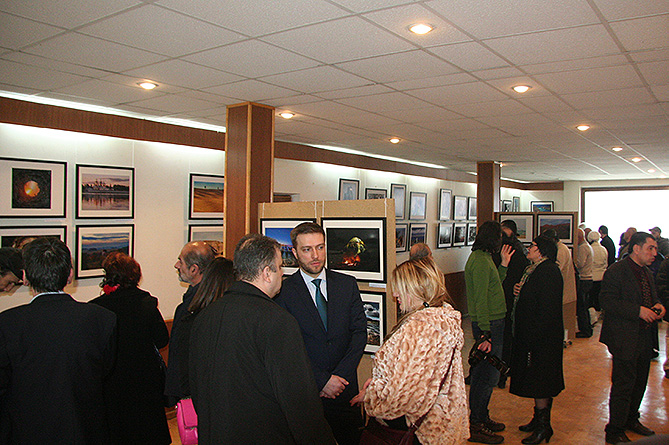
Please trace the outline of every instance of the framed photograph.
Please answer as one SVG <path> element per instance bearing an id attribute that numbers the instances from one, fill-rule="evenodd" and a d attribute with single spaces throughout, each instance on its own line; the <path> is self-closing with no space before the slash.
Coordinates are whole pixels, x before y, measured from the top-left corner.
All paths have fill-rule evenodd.
<path id="1" fill-rule="evenodd" d="M 379 349 L 383 342 L 385 335 L 385 293 L 365 291 L 361 293 L 361 297 L 365 314 L 367 326 L 367 340 L 365 348 L 365 353 L 373 354 Z"/>
<path id="2" fill-rule="evenodd" d="M 280 247 L 283 261 L 282 264 L 283 274 L 287 275 L 295 273 L 298 269 L 298 265 L 297 260 L 292 251 L 293 246 L 291 241 L 290 232 L 298 225 L 304 222 L 316 222 L 316 219 L 310 219 L 260 219 L 260 229 L 262 234 L 276 240 L 280 243 Z"/>
<path id="3" fill-rule="evenodd" d="M 222 220 L 224 216 L 224 176 L 216 175 L 191 174 L 190 179 L 189 207 L 189 219 L 218 219 Z"/>
<path id="4" fill-rule="evenodd" d="M 357 200 L 359 196 L 359 187 L 360 181 L 353 179 L 349 179 L 339 178 L 339 200 Z"/>
<path id="5" fill-rule="evenodd" d="M 447 220 L 451 219 L 452 195 L 452 191 L 447 189 L 440 189 L 439 208 L 439 220 Z"/>
<path id="6" fill-rule="evenodd" d="M 512 198 L 512 212 L 519 212 L 520 210 L 520 197 L 516 196 L 515 196 L 513 197 Z"/>
<path id="7" fill-rule="evenodd" d="M 113 167 L 82 165 L 76 165 L 76 218 L 134 218 L 134 168 L 122 167 Z"/>
<path id="8" fill-rule="evenodd" d="M 102 268 L 102 263 L 104 259 L 109 253 L 118 251 L 133 257 L 134 245 L 134 225 L 130 224 L 126 225 L 100 226 L 88 226 L 78 225 L 76 228 L 76 257 L 75 278 L 82 278 L 101 277 L 105 274 Z"/>
<path id="9" fill-rule="evenodd" d="M 410 226 L 410 238 L 409 247 L 417 243 L 427 243 L 427 223 L 411 223 Z"/>
<path id="10" fill-rule="evenodd" d="M 467 226 L 467 234 L 466 245 L 473 245 L 475 241 L 477 232 L 477 224 L 475 223 L 468 223 Z"/>
<path id="11" fill-rule="evenodd" d="M 405 214 L 406 194 L 407 186 L 404 184 L 392 184 L 390 189 L 391 195 L 389 196 L 395 200 L 395 216 L 397 220 L 405 219 Z"/>
<path id="12" fill-rule="evenodd" d="M 550 214 L 542 215 L 540 212 L 537 216 L 537 229 L 536 233 L 540 234 L 547 229 L 555 229 L 561 241 L 566 244 L 573 244 L 574 218 L 573 214 Z"/>
<path id="13" fill-rule="evenodd" d="M 475 197 L 468 197 L 468 215 L 467 219 L 471 220 L 475 220 L 477 217 L 477 198 Z"/>
<path id="14" fill-rule="evenodd" d="M 517 237 L 521 243 L 531 243 L 534 237 L 534 214 L 520 213 L 500 213 L 498 216 L 499 223 L 505 220 L 511 220 L 515 222 L 517 227 Z"/>
<path id="15" fill-rule="evenodd" d="M 453 210 L 453 220 L 466 220 L 468 214 L 467 197 L 455 195 L 454 197 Z"/>
<path id="16" fill-rule="evenodd" d="M 396 224 L 395 231 L 396 229 L 396 234 L 395 238 L 396 240 L 396 252 L 404 252 L 407 250 L 408 224 L 403 223 L 401 224 Z"/>
<path id="17" fill-rule="evenodd" d="M 453 229 L 453 247 L 465 246 L 467 238 L 467 223 L 455 223 Z"/>
<path id="18" fill-rule="evenodd" d="M 512 201 L 510 200 L 502 200 L 501 204 L 501 211 L 504 212 L 511 212 L 512 210 Z"/>
<path id="19" fill-rule="evenodd" d="M 224 242 L 224 225 L 189 225 L 189 231 L 188 242 L 199 241 L 215 241 Z"/>
<path id="20" fill-rule="evenodd" d="M 386 255 L 385 251 L 386 243 L 386 218 L 322 218 L 321 222 L 326 235 L 327 255 L 326 263 L 330 269 L 340 271 L 351 275 L 362 281 L 379 282 L 386 282 Z"/>
<path id="21" fill-rule="evenodd" d="M 66 214 L 66 180 L 67 170 L 65 162 L 47 161 L 37 161 L 9 158 L 0 158 L 0 218 L 64 218 Z"/>
<path id="22" fill-rule="evenodd" d="M 26 244 L 36 238 L 41 237 L 56 238 L 67 244 L 66 235 L 67 226 L 62 226 L 37 226 L 33 227 L 29 226 L 13 227 L 0 227 L 0 247 L 13 247 L 21 249 Z"/>
<path id="23" fill-rule="evenodd" d="M 416 220 L 422 220 L 426 219 L 426 215 L 427 193 L 421 192 L 410 192 L 410 215 L 409 219 Z"/>
<path id="24" fill-rule="evenodd" d="M 365 199 L 383 199 L 387 198 L 387 190 L 385 189 L 371 188 L 366 188 L 365 191 Z"/>
<path id="25" fill-rule="evenodd" d="M 552 212 L 553 210 L 554 202 L 552 201 L 531 201 L 530 204 L 530 211 L 535 212 Z"/>
<path id="26" fill-rule="evenodd" d="M 437 248 L 447 248 L 452 246 L 453 223 L 438 223 L 438 229 Z"/>

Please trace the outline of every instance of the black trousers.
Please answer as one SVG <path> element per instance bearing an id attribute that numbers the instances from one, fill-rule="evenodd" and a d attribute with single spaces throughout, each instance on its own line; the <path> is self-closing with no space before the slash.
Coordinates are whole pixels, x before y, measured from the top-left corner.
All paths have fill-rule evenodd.
<path id="1" fill-rule="evenodd" d="M 323 404 L 325 417 L 331 428 L 338 444 L 343 445 L 358 445 L 360 441 L 361 429 L 363 425 L 362 412 L 360 406 L 351 406 L 346 400 L 321 398 Z"/>

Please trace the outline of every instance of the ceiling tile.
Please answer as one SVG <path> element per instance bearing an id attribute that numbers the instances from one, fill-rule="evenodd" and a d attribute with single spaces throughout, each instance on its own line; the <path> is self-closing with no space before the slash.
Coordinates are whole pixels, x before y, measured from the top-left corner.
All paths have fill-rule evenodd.
<path id="1" fill-rule="evenodd" d="M 429 48 L 429 51 L 465 70 L 470 71 L 509 67 L 508 63 L 477 42 L 468 42 L 457 44 L 447 45 Z"/>
<path id="2" fill-rule="evenodd" d="M 48 0 L 13 1 L 8 0 L 0 2 L 0 10 L 6 12 L 45 23 L 70 29 L 121 11 L 127 8 L 141 4 L 139 0 L 106 0 L 102 2 L 96 2 L 88 0 L 69 0 L 65 2 L 56 2 Z"/>
<path id="3" fill-rule="evenodd" d="M 52 26 L 35 22 L 22 18 L 0 12 L 0 39 L 4 48 L 16 50 L 63 32 L 62 29 Z"/>
<path id="4" fill-rule="evenodd" d="M 669 47 L 669 14 L 664 15 L 611 23 L 611 27 L 627 51 L 633 51 L 665 48 Z"/>
<path id="5" fill-rule="evenodd" d="M 30 67 L 34 66 L 54 71 L 68 73 L 90 78 L 99 78 L 108 75 L 108 72 L 99 69 L 87 67 L 66 62 L 58 61 L 44 57 L 17 51 L 2 56 L 2 58 L 8 60 L 20 63 L 20 64 L 27 65 L 26 69 L 31 69 Z"/>
<path id="6" fill-rule="evenodd" d="M 648 83 L 655 85 L 665 85 L 669 84 L 669 60 L 664 60 L 664 61 L 644 63 L 637 64 L 637 66 Z"/>
<path id="7" fill-rule="evenodd" d="M 666 14 L 669 9 L 666 2 L 661 0 L 635 0 L 633 3 L 626 0 L 593 0 L 596 5 L 607 20 L 616 20 L 628 18 L 641 17 L 657 14 Z"/>
<path id="8" fill-rule="evenodd" d="M 171 113 L 181 113 L 204 108 L 217 108 L 218 104 L 184 96 L 165 95 L 132 102 L 130 105 L 146 108 L 164 111 Z"/>
<path id="9" fill-rule="evenodd" d="M 477 79 L 468 73 L 458 73 L 456 74 L 452 74 L 420 79 L 414 79 L 405 81 L 393 82 L 388 83 L 387 86 L 399 91 L 408 91 L 433 87 L 470 83 L 475 82 Z"/>
<path id="10" fill-rule="evenodd" d="M 520 67 L 521 69 L 529 74 L 538 74 L 559 72 L 579 70 L 594 68 L 629 65 L 628 59 L 622 54 L 615 55 L 609 55 L 601 57 L 593 57 L 544 63 L 524 65 Z"/>
<path id="11" fill-rule="evenodd" d="M 371 95 L 392 92 L 393 90 L 384 85 L 378 84 L 368 85 L 359 87 L 321 92 L 317 96 L 327 99 L 340 99 L 354 97 L 369 96 Z"/>
<path id="12" fill-rule="evenodd" d="M 564 100 L 575 108 L 586 110 L 596 108 L 617 107 L 623 104 L 627 106 L 637 104 L 650 103 L 654 103 L 655 99 L 651 96 L 646 88 L 637 88 L 619 89 L 613 90 L 561 95 Z"/>
<path id="13" fill-rule="evenodd" d="M 326 91 L 359 87 L 371 84 L 369 80 L 350 74 L 329 66 L 320 66 L 299 71 L 263 77 L 259 80 L 306 94 L 316 94 L 322 91 Z"/>
<path id="14" fill-rule="evenodd" d="M 0 59 L 0 80 L 3 84 L 43 90 L 50 90 L 61 87 L 78 83 L 87 80 L 87 78 L 67 73 L 54 72 L 40 67 L 30 67 L 10 61 Z"/>
<path id="15" fill-rule="evenodd" d="M 446 106 L 448 108 L 455 104 L 486 102 L 497 100 L 505 99 L 505 95 L 492 87 L 482 82 L 463 84 L 421 89 L 422 90 L 412 90 L 410 94 L 434 104 Z"/>
<path id="16" fill-rule="evenodd" d="M 631 66 L 616 66 L 597 69 L 591 69 L 575 71 L 555 73 L 551 73 L 536 75 L 535 78 L 543 85 L 550 90 L 563 94 L 600 91 L 638 87 L 642 86 L 641 80 Z"/>
<path id="17" fill-rule="evenodd" d="M 159 83 L 164 83 L 176 85 L 180 85 L 187 88 L 200 89 L 232 82 L 235 81 L 243 80 L 243 77 L 176 59 L 161 62 L 125 72 L 122 74 L 135 77 L 139 80 L 151 80 Z"/>
<path id="18" fill-rule="evenodd" d="M 126 86 L 98 80 L 90 80 L 74 85 L 57 89 L 54 91 L 74 98 L 81 97 L 86 97 L 94 99 L 107 106 L 114 106 L 121 103 L 132 102 L 144 99 L 148 97 L 163 96 L 164 94 L 158 91 L 148 91 L 138 87 Z"/>
<path id="19" fill-rule="evenodd" d="M 224 96 L 232 98 L 237 98 L 241 102 L 249 101 L 260 102 L 264 100 L 273 99 L 282 97 L 293 96 L 297 92 L 254 80 L 247 80 L 236 82 L 214 87 L 206 88 L 202 90 L 207 91 Z"/>

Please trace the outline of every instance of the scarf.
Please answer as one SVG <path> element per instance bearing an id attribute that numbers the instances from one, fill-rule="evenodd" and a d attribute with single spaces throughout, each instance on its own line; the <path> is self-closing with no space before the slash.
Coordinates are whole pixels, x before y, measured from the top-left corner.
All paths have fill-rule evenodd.
<path id="1" fill-rule="evenodd" d="M 523 286 L 537 267 L 547 259 L 546 257 L 542 257 L 538 262 L 534 263 L 534 262 L 527 266 L 524 271 L 520 281 L 518 283 L 520 286 L 518 290 L 518 293 L 514 295 L 513 305 L 511 318 L 512 326 L 512 332 L 516 333 L 515 332 L 515 314 L 517 303 L 519 299 L 521 292 Z"/>

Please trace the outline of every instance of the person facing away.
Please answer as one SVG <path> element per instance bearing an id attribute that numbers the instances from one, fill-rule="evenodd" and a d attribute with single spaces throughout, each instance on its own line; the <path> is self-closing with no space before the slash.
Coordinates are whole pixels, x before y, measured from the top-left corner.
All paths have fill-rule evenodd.
<path id="1" fill-rule="evenodd" d="M 600 234 L 601 238 L 600 244 L 607 250 L 607 267 L 614 263 L 616 260 L 616 251 L 615 246 L 613 241 L 608 234 L 608 227 L 604 225 L 601 225 L 598 230 Z"/>
<path id="2" fill-rule="evenodd" d="M 282 284 L 282 257 L 278 242 L 262 235 L 252 234 L 243 237 L 235 248 L 234 265 L 238 280 L 232 284 L 221 299 L 210 304 L 201 311 L 194 322 L 191 331 L 189 364 L 190 386 L 194 406 L 198 415 L 199 444 L 245 443 L 290 444 L 334 444 L 335 440 L 323 413 L 323 408 L 299 328 L 295 318 L 273 301 Z"/>
<path id="3" fill-rule="evenodd" d="M 604 274 L 608 266 L 608 253 L 605 247 L 603 247 L 600 241 L 600 233 L 592 230 L 587 236 L 589 242 L 593 251 L 593 267 L 592 271 L 593 285 L 591 289 L 589 298 L 591 307 L 594 307 L 595 311 L 600 311 L 601 307 L 599 301 L 599 294 L 601 287 L 601 283 Z"/>
<path id="4" fill-rule="evenodd" d="M 101 283 L 102 295 L 90 301 L 115 313 L 117 317 L 118 334 L 117 345 L 117 358 L 111 374 L 105 385 L 105 396 L 107 403 L 107 417 L 114 442 L 126 444 L 171 444 L 171 439 L 164 408 L 164 372 L 161 366 L 158 349 L 162 348 L 168 344 L 169 338 L 168 330 L 158 307 L 158 300 L 148 292 L 137 288 L 142 276 L 141 267 L 135 259 L 121 252 L 111 252 L 103 261 L 104 278 Z"/>
<path id="5" fill-rule="evenodd" d="M 20 250 L 12 247 L 4 247 L 0 249 L 0 292 L 11 292 L 14 288 L 19 286 L 22 284 L 23 272 L 23 262 Z"/>
<path id="6" fill-rule="evenodd" d="M 581 229 L 577 229 L 577 246 L 578 252 L 575 263 L 579 278 L 577 285 L 577 317 L 578 331 L 575 336 L 578 338 L 588 338 L 592 336 L 592 327 L 589 310 L 590 304 L 589 296 L 593 283 L 592 273 L 593 265 L 593 250 L 586 240 L 584 231 Z"/>
<path id="7" fill-rule="evenodd" d="M 430 248 L 427 244 L 423 243 L 416 243 L 411 246 L 410 253 L 410 259 L 418 259 L 426 257 L 432 258 L 432 252 Z"/>
<path id="8" fill-rule="evenodd" d="M 7 411 L 9 423 L 3 433 L 9 443 L 38 444 L 110 443 L 109 428 L 106 416 L 103 382 L 113 367 L 116 351 L 116 317 L 114 313 L 99 306 L 78 302 L 62 290 L 73 278 L 71 255 L 66 245 L 59 240 L 51 238 L 38 238 L 23 248 L 24 280 L 34 298 L 30 303 L 9 309 L 0 314 L 0 397 L 4 398 L 4 407 Z"/>
<path id="9" fill-rule="evenodd" d="M 655 239 L 658 245 L 658 253 L 665 257 L 669 257 L 669 239 L 661 237 L 661 229 L 656 226 L 649 230 Z"/>
<path id="10" fill-rule="evenodd" d="M 366 318 L 357 283 L 354 277 L 325 269 L 326 250 L 324 232 L 320 225 L 310 222 L 300 224 L 291 231 L 293 253 L 297 259 L 299 270 L 285 279 L 276 301 L 295 317 L 299 325 L 319 391 L 325 415 L 339 444 L 358 444 L 362 422 L 361 411 L 348 402 L 358 393 L 357 368 L 363 354 L 367 338 Z"/>
<path id="11" fill-rule="evenodd" d="M 632 236 L 637 233 L 637 229 L 633 227 L 629 227 L 626 231 L 621 234 L 619 245 L 620 245 L 618 252 L 618 256 L 617 261 L 623 258 L 630 253 L 630 249 L 629 242 Z"/>

